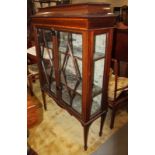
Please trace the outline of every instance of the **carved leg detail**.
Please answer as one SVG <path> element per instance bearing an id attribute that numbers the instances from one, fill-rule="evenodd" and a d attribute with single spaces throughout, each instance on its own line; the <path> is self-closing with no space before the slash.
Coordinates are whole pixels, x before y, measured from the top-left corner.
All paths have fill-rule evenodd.
<path id="1" fill-rule="evenodd" d="M 103 125 L 104 125 L 105 120 L 107 112 L 101 116 L 101 120 L 100 129 L 99 136 L 102 136 Z"/>
<path id="2" fill-rule="evenodd" d="M 84 150 L 87 150 L 87 143 L 88 135 L 90 124 L 86 126 L 84 126 Z"/>
<path id="3" fill-rule="evenodd" d="M 110 126 L 111 130 L 114 126 L 114 123 L 116 111 L 116 108 L 113 108 L 112 111 L 111 121 Z"/>
<path id="4" fill-rule="evenodd" d="M 46 95 L 44 91 L 42 91 L 42 96 L 44 108 L 44 110 L 47 110 L 46 97 Z"/>

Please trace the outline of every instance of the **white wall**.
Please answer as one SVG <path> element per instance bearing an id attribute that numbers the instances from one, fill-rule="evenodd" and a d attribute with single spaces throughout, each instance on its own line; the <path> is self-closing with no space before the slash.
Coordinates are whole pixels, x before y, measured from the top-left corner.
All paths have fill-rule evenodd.
<path id="1" fill-rule="evenodd" d="M 128 0 L 72 0 L 72 3 L 80 3 L 93 2 L 103 2 L 110 3 L 112 7 L 120 6 L 127 5 L 128 5 Z"/>

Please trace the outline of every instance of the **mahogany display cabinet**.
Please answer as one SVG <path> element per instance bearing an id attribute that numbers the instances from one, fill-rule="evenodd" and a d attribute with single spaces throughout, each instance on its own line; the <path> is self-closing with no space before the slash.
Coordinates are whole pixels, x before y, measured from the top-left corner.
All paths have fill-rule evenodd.
<path id="1" fill-rule="evenodd" d="M 31 17 L 35 36 L 35 42 L 37 54 L 40 78 L 41 89 L 43 94 L 43 98 L 45 107 L 46 109 L 45 94 L 47 94 L 54 99 L 57 104 L 68 111 L 69 113 L 80 121 L 84 130 L 84 149 L 87 150 L 87 143 L 89 127 L 97 118 L 101 117 L 101 121 L 99 135 L 102 136 L 102 130 L 107 111 L 107 95 L 109 71 L 110 66 L 112 45 L 113 29 L 116 20 L 116 16 L 111 13 L 110 4 L 102 3 L 85 3 L 81 4 L 74 4 L 49 7 L 40 9 L 38 13 Z"/>

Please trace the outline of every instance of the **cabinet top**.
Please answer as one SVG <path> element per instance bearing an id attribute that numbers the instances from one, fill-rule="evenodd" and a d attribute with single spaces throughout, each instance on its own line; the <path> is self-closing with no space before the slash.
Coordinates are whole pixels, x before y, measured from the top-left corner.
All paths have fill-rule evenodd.
<path id="1" fill-rule="evenodd" d="M 111 11 L 110 4 L 106 3 L 81 3 L 77 4 L 71 4 L 55 6 L 48 7 L 44 8 L 40 8 L 38 13 L 35 14 L 34 17 L 71 17 L 81 17 L 85 18 L 109 16 L 113 16 L 113 13 Z"/>
<path id="2" fill-rule="evenodd" d="M 116 19 L 116 15 L 114 15 L 111 11 L 110 4 L 106 3 L 80 3 L 78 4 L 71 4 L 55 6 L 50 7 L 42 8 L 39 9 L 39 12 L 32 16 L 32 23 L 37 26 L 45 26 L 58 27 L 69 28 L 85 30 L 90 29 L 98 28 L 113 27 Z"/>

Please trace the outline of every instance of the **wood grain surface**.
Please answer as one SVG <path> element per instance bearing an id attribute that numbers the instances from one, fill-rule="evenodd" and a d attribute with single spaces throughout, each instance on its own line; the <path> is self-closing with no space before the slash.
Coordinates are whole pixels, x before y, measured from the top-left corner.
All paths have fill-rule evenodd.
<path id="1" fill-rule="evenodd" d="M 28 95 L 27 98 L 27 127 L 29 128 L 34 127 L 34 126 L 39 124 L 43 119 L 43 111 L 41 102 L 34 96 L 32 96 Z"/>

